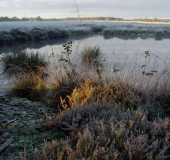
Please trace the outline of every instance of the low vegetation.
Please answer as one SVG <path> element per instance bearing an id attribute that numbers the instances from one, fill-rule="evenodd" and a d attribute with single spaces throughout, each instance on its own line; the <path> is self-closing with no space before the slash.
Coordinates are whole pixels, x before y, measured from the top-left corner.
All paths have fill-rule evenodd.
<path id="1" fill-rule="evenodd" d="M 56 19 L 44 19 L 38 16 L 39 17 L 32 18 L 34 17 L 18 19 L 17 17 L 10 18 L 6 17 L 0 17 L 0 24 L 2 20 L 3 21 L 12 21 L 12 27 L 8 27 L 8 23 L 4 22 L 4 23 L 0 29 L 0 41 L 2 48 L 6 44 L 19 44 L 16 42 L 27 42 L 47 40 L 51 40 L 57 38 L 66 38 L 73 35 L 78 36 L 82 38 L 82 36 L 87 36 L 98 33 L 103 33 L 104 38 L 109 38 L 109 36 L 122 38 L 126 40 L 125 34 L 129 38 L 143 38 L 143 39 L 152 37 L 158 40 L 165 38 L 170 38 L 170 32 L 166 24 L 160 26 L 157 24 L 151 24 L 139 27 L 137 24 L 133 23 L 129 27 L 127 23 L 123 23 L 116 26 L 114 24 L 114 20 L 118 21 L 122 21 L 122 18 L 106 17 L 94 17 L 90 18 L 86 17 L 80 19 L 82 20 L 91 20 L 88 22 L 82 22 L 80 26 L 78 23 L 79 19 L 74 18 L 62 19 L 68 21 L 65 25 L 60 25 L 63 23 L 58 22 L 44 22 L 47 21 L 59 21 Z M 139 21 L 148 21 L 155 22 L 159 21 L 164 22 L 169 22 L 169 20 L 149 19 L 139 19 Z M 112 25 L 107 23 L 103 24 L 95 22 L 95 20 L 100 20 L 113 21 Z M 33 23 L 29 22 L 22 22 L 25 21 L 42 21 L 42 23 L 36 22 Z M 71 23 L 73 20 L 77 20 L 77 24 Z M 19 19 L 20 23 L 16 23 Z M 66 24 L 69 23 L 69 28 Z M 93 20 L 94 23 L 89 22 Z M 49 23 L 51 27 L 48 26 Z M 52 43 L 51 41 L 47 43 Z"/>
<path id="2" fill-rule="evenodd" d="M 113 106 L 120 103 L 122 107 L 133 108 L 137 107 L 137 104 L 140 103 L 140 98 L 137 96 L 136 96 L 128 90 L 129 86 L 125 86 L 122 84 L 111 83 L 107 84 L 102 84 L 102 82 L 97 79 L 85 79 L 85 82 L 81 84 L 80 85 L 80 86 L 74 89 L 72 93 L 69 97 L 70 106 L 73 107 L 77 106 L 79 104 L 84 106 L 85 105 L 97 102 L 98 103 L 103 103 L 104 107 L 107 103 L 111 103 Z"/>
<path id="3" fill-rule="evenodd" d="M 1 42 L 4 46 L 4 43 L 11 44 L 16 44 L 18 42 L 26 42 L 35 41 L 48 40 L 56 38 L 66 38 L 68 36 L 68 32 L 67 34 L 66 30 L 52 29 L 45 29 L 32 27 L 32 29 L 29 29 L 26 31 L 21 30 L 17 28 L 13 29 L 11 27 L 11 30 L 7 32 L 8 31 L 0 31 L 0 44 Z"/>
<path id="4" fill-rule="evenodd" d="M 147 159 L 149 160 L 158 159 L 162 160 L 164 159 L 168 159 L 170 154 L 169 150 L 170 146 L 169 137 L 170 132 L 169 119 L 162 119 L 158 118 L 152 122 L 148 120 L 147 115 L 148 114 L 139 109 L 135 111 L 129 109 L 124 111 L 120 106 L 110 106 L 109 104 L 105 107 L 101 104 L 91 104 L 84 107 L 78 106 L 75 108 L 69 109 L 62 112 L 56 116 L 52 118 L 47 117 L 47 120 L 42 124 L 46 126 L 57 123 L 56 127 L 61 127 L 65 130 L 71 132 L 69 137 L 59 141 L 45 142 L 45 143 L 41 150 L 37 149 L 35 151 L 35 159 L 37 160 L 42 159 L 46 160 L 50 159 L 54 160 L 59 159 L 67 159 L 71 160 L 76 159 L 115 159 L 130 160 L 134 159 L 143 160 Z"/>
<path id="5" fill-rule="evenodd" d="M 85 47 L 81 54 L 82 54 L 82 62 L 87 65 L 96 65 L 98 64 L 101 57 L 102 53 L 101 49 L 97 46 L 91 47 L 93 46 L 89 46 Z"/>
<path id="6" fill-rule="evenodd" d="M 41 74 L 48 65 L 48 63 L 44 57 L 44 56 L 37 53 L 28 53 L 25 51 L 21 51 L 23 52 L 17 52 L 5 54 L 2 58 L 4 68 L 3 69 L 4 73 L 11 74 L 15 74 L 23 72 L 28 73 L 34 72 L 38 74 L 38 73 Z"/>
<path id="7" fill-rule="evenodd" d="M 32 100 L 40 101 L 41 99 L 43 100 L 45 96 L 48 92 L 49 88 L 49 86 L 46 82 L 44 78 L 41 77 L 43 76 L 37 75 L 38 74 L 31 72 L 33 73 L 25 73 L 23 72 L 21 76 L 21 74 L 17 76 L 16 80 L 12 83 L 14 83 L 12 87 L 11 92 L 10 94 L 19 97 L 25 97 Z"/>
<path id="8" fill-rule="evenodd" d="M 41 128 L 45 130 L 54 130 L 61 131 L 63 136 L 62 139 L 54 140 L 52 138 L 44 143 L 43 146 L 38 145 L 33 154 L 35 160 L 80 159 L 116 159 L 128 160 L 137 159 L 142 160 L 149 159 L 147 160 L 157 159 L 163 160 L 169 159 L 170 151 L 170 125 L 169 112 L 170 108 L 169 79 L 169 74 L 165 74 L 162 82 L 157 71 L 149 71 L 147 65 L 147 58 L 151 56 L 148 50 L 144 53 L 145 65 L 139 66 L 138 75 L 138 81 L 133 81 L 136 74 L 129 73 L 130 80 L 121 78 L 121 73 L 126 76 L 124 71 L 113 68 L 113 71 L 108 73 L 107 68 L 100 65 L 94 66 L 87 72 L 84 66 L 76 66 L 70 57 L 72 53 L 72 41 L 63 44 L 63 51 L 61 55 L 58 59 L 57 66 L 53 66 L 53 70 L 44 70 L 50 64 L 43 57 L 39 57 L 38 53 L 29 55 L 24 52 L 20 54 L 15 53 L 6 55 L 1 59 L 4 61 L 4 71 L 8 73 L 17 71 L 11 94 L 13 96 L 25 97 L 34 100 L 39 100 L 44 103 L 47 107 L 53 107 L 54 113 L 45 113 L 40 120 Z M 99 61 L 102 53 L 100 47 L 87 47 L 82 51 L 81 58 L 82 62 L 88 64 Z M 31 159 L 27 154 L 25 150 L 20 156 L 21 160 Z M 55 56 L 53 52 L 49 58 L 53 58 Z M 48 76 L 43 76 L 44 71 Z"/>

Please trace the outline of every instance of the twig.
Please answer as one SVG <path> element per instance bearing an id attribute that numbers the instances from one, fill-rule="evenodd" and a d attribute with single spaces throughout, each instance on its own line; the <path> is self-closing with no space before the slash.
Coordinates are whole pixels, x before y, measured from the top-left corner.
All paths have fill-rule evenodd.
<path id="1" fill-rule="evenodd" d="M 6 126 L 11 123 L 17 120 L 17 118 L 16 118 L 12 120 L 7 122 Z"/>

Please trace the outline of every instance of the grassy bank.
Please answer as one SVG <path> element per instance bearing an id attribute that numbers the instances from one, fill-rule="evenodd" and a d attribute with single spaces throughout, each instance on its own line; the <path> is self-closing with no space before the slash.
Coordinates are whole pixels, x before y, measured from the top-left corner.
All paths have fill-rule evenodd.
<path id="1" fill-rule="evenodd" d="M 89 22 L 83 21 L 80 25 L 78 21 L 74 21 L 50 22 L 51 21 L 45 22 L 45 21 L 41 23 L 39 22 L 21 22 L 18 24 L 14 22 L 3 22 L 1 25 L 3 26 L 0 29 L 0 42 L 3 46 L 4 43 L 8 44 L 12 44 L 17 42 L 34 42 L 46 40 L 51 40 L 57 38 L 65 38 L 69 36 L 76 36 L 89 35 L 98 33 L 102 34 L 106 39 L 110 36 L 121 37 L 119 38 L 126 36 L 134 38 L 141 37 L 141 38 L 152 37 L 156 39 L 165 38 L 170 38 L 170 35 L 169 24 L 152 24 L 154 23 L 146 24 L 140 24 L 133 22 L 109 22 L 109 21 L 104 23 L 98 22 Z M 11 23 L 13 27 L 9 27 Z"/>

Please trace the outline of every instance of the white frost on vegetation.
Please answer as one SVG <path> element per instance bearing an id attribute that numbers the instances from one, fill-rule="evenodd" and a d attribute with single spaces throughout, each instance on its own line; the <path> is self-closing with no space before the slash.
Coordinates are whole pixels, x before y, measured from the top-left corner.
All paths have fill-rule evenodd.
<path id="1" fill-rule="evenodd" d="M 170 24 L 168 23 L 150 23 L 132 22 L 118 22 L 100 21 L 96 21 L 98 22 L 92 21 L 82 21 L 82 23 L 81 23 L 78 21 L 39 21 L 33 22 L 28 21 L 24 22 L 0 22 L 0 31 L 9 31 L 12 29 L 18 29 L 22 31 L 26 31 L 30 30 L 34 28 L 46 29 L 47 30 L 55 29 L 74 30 L 88 30 L 94 27 L 99 27 L 115 30 L 122 30 L 147 31 L 170 31 Z"/>

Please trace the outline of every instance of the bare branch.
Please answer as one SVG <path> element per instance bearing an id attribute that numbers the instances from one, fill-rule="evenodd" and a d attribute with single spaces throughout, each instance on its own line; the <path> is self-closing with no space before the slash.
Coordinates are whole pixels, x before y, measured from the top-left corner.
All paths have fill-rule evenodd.
<path id="1" fill-rule="evenodd" d="M 76 12 L 78 13 L 80 24 L 82 22 L 80 14 L 78 7 L 78 6 L 75 0 L 74 1 L 74 6 L 76 9 L 75 13 Z"/>

